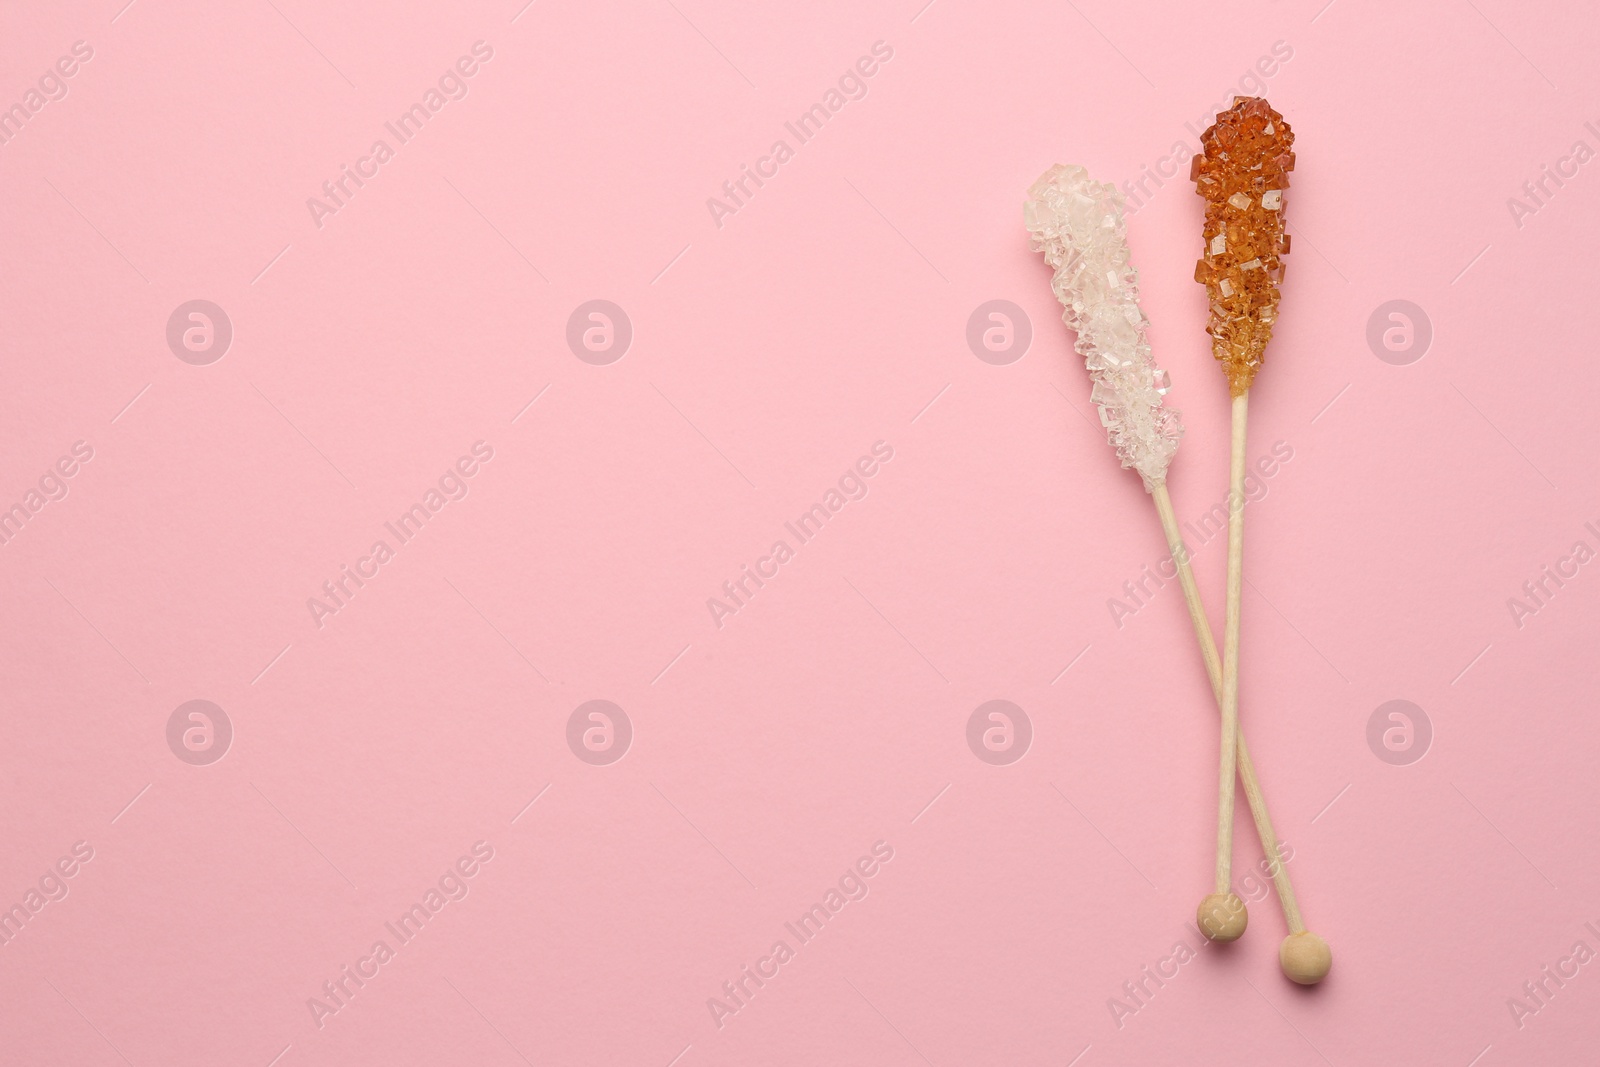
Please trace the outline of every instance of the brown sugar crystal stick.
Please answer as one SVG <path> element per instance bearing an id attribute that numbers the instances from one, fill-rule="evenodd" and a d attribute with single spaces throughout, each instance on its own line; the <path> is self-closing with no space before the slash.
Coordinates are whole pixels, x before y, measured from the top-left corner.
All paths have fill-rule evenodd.
<path id="1" fill-rule="evenodd" d="M 1208 326 L 1215 358 L 1222 364 L 1231 396 L 1231 428 L 1228 557 L 1221 691 L 1222 725 L 1216 863 L 1216 892 L 1200 905 L 1201 926 L 1216 940 L 1231 940 L 1244 930 L 1225 921 L 1206 928 L 1206 914 L 1230 894 L 1234 784 L 1238 729 L 1240 635 L 1248 396 L 1277 318 L 1284 256 L 1290 245 L 1284 230 L 1284 196 L 1294 164 L 1293 133 L 1281 115 L 1260 98 L 1239 97 L 1201 137 L 1202 153 L 1194 157 L 1191 175 L 1205 203 L 1203 255 L 1196 268 L 1195 279 L 1206 286 L 1210 307 Z M 1326 942 L 1305 930 L 1291 896 L 1284 901 L 1291 932 L 1279 948 L 1284 973 L 1300 984 L 1314 984 L 1326 974 L 1332 960 Z"/>
<path id="2" fill-rule="evenodd" d="M 1165 483 L 1183 429 L 1177 412 L 1164 404 L 1169 378 L 1155 363 L 1145 336 L 1147 323 L 1138 304 L 1137 272 L 1130 265 L 1121 195 L 1113 185 L 1095 182 L 1081 166 L 1054 166 L 1030 188 L 1024 216 L 1033 246 L 1056 272 L 1051 285 L 1064 308 L 1064 319 L 1077 334 L 1076 350 L 1082 355 L 1094 385 L 1090 396 L 1123 467 L 1137 470 L 1160 518 L 1219 710 L 1222 691 L 1221 662 Z M 1239 736 L 1238 770 L 1290 931 L 1303 931 L 1294 892 L 1243 735 Z M 1230 894 L 1232 905 L 1222 915 L 1244 914 L 1244 903 Z"/>

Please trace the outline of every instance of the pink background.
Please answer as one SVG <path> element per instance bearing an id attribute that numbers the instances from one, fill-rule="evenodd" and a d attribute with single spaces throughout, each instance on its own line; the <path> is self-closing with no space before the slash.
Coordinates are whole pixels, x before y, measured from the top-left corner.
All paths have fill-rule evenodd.
<path id="1" fill-rule="evenodd" d="M 1579 2 L 971 3 L 492 2 L 320 5 L 302 0 L 75 2 L 7 6 L 1 103 L 18 102 L 80 40 L 94 53 L 0 150 L 5 378 L 0 394 L 0 507 L 20 503 L 80 440 L 94 453 L 0 549 L 3 612 L 0 908 L 18 904 L 79 841 L 94 854 L 0 949 L 0 1060 L 8 1064 L 1080 1064 L 1541 1064 L 1593 1062 L 1600 1030 L 1600 965 L 1586 965 L 1518 1028 L 1507 1001 L 1600 928 L 1600 737 L 1593 720 L 1600 566 L 1587 564 L 1519 627 L 1506 601 L 1599 525 L 1593 248 L 1600 226 L 1600 172 L 1592 162 L 1519 220 L 1506 201 L 1596 133 L 1600 19 Z M 1312 992 L 1278 974 L 1282 915 L 1262 899 L 1243 942 L 1195 958 L 1120 1021 L 1107 1002 L 1172 951 L 1210 881 L 1217 720 L 1175 589 L 1116 626 L 1106 603 L 1164 549 L 1145 495 L 1096 437 L 1085 379 L 1019 219 L 1025 188 L 1056 161 L 1125 182 L 1185 146 L 1239 87 L 1264 90 L 1299 133 L 1283 319 L 1252 404 L 1251 453 L 1293 449 L 1249 511 L 1243 713 L 1310 925 L 1334 945 L 1334 973 Z M 1227 400 L 1202 332 L 1204 293 L 1191 279 L 1201 211 L 1184 166 L 1129 222 L 1155 343 L 1189 427 L 1171 482 L 1179 516 L 1195 519 L 1224 492 Z M 306 204 L 481 39 L 493 57 L 319 229 Z M 706 606 L 880 440 L 894 457 L 720 629 Z M 320 628 L 306 605 L 481 440 L 494 458 Z M 994 767 L 967 747 L 968 717 L 993 698 L 1024 708 L 1034 736 L 1020 761 Z M 568 747 L 568 716 L 592 698 L 616 702 L 634 731 L 624 759 L 597 767 Z M 980 361 L 964 339 L 972 310 L 1000 298 L 1026 310 L 1033 344 L 1006 366 Z M 633 341 L 609 366 L 578 360 L 564 338 L 573 309 L 599 298 L 625 309 Z M 196 698 L 222 707 L 235 733 L 223 759 L 200 767 L 168 748 L 168 717 Z M 168 317 L 195 298 L 220 305 L 234 332 L 223 358 L 194 366 L 168 348 Z M 1423 309 L 1433 344 L 1409 366 L 1380 361 L 1365 336 L 1374 309 L 1399 298 Z M 1366 741 L 1373 710 L 1398 698 L 1421 707 L 1434 736 L 1423 760 L 1385 763 Z M 785 929 L 880 840 L 894 853 L 816 939 L 802 946 Z M 880 40 L 893 55 L 808 144 L 784 130 Z M 481 840 L 494 855 L 408 944 L 385 930 Z M 795 154 L 719 228 L 705 202 L 782 137 Z M 782 938 L 796 954 L 720 1029 L 706 1003 Z M 382 938 L 398 949 L 338 1012 L 316 1020 L 307 1002 Z M 1195 563 L 1220 628 L 1223 547 L 1212 541 Z M 1260 854 L 1241 804 L 1237 869 Z"/>

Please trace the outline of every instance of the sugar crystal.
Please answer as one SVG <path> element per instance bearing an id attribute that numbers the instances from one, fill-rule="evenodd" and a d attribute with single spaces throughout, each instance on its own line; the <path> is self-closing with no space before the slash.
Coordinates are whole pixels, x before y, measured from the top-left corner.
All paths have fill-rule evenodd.
<path id="1" fill-rule="evenodd" d="M 1205 203 L 1204 256 L 1197 265 L 1196 280 L 1207 287 L 1211 311 L 1207 327 L 1215 356 L 1223 365 L 1234 397 L 1247 391 L 1261 365 L 1276 317 L 1288 238 L 1284 231 L 1283 193 L 1294 165 L 1293 132 L 1281 116 L 1261 98 L 1236 97 L 1232 107 L 1218 114 L 1216 123 L 1201 136 L 1202 151 L 1192 164 L 1192 176 Z"/>
<path id="2" fill-rule="evenodd" d="M 1094 182 L 1082 166 L 1055 166 L 1032 185 L 1023 213 L 1033 249 L 1041 252 L 1054 272 L 1052 288 L 1064 308 L 1063 319 L 1077 334 L 1075 349 L 1083 358 L 1094 384 L 1090 396 L 1123 466 L 1138 471 L 1148 492 L 1163 484 L 1183 430 L 1177 410 L 1165 407 L 1163 397 L 1170 386 L 1166 372 L 1156 367 L 1146 336 L 1148 322 L 1139 307 L 1138 273 L 1129 265 L 1122 192 L 1113 185 Z"/>

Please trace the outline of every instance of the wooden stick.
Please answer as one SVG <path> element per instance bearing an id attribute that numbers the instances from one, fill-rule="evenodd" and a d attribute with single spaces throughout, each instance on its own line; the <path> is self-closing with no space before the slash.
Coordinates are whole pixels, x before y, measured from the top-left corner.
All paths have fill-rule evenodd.
<path id="1" fill-rule="evenodd" d="M 1161 484 L 1152 495 L 1178 576 L 1199 648 L 1219 710 L 1222 705 L 1222 663 L 1210 624 L 1193 575 L 1188 552 L 1166 486 Z M 1271 819 L 1267 803 L 1241 729 L 1237 736 L 1237 755 L 1238 771 L 1290 933 L 1301 933 L 1305 929 L 1287 868 L 1279 853 L 1279 843 Z"/>
<path id="2" fill-rule="evenodd" d="M 1230 465 L 1230 485 L 1228 497 L 1229 525 L 1223 658 L 1223 687 L 1216 868 L 1216 893 L 1229 893 L 1231 884 L 1232 840 L 1236 772 L 1239 650 L 1241 614 L 1244 493 L 1247 462 L 1246 437 L 1248 395 L 1247 391 L 1232 398 Z"/>

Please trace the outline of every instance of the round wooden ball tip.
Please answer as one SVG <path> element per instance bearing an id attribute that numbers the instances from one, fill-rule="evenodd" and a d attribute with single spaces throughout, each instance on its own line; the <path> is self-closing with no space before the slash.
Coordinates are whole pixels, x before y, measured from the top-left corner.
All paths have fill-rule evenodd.
<path id="1" fill-rule="evenodd" d="M 1280 945 L 1280 965 L 1286 977 L 1300 985 L 1316 985 L 1327 975 L 1331 966 L 1331 951 L 1327 943 L 1309 930 L 1288 935 Z"/>
<path id="2" fill-rule="evenodd" d="M 1204 935 L 1210 940 L 1216 942 L 1231 942 L 1236 940 L 1245 932 L 1249 916 L 1244 902 L 1235 894 L 1212 893 L 1204 898 L 1197 909 L 1197 924 Z"/>

